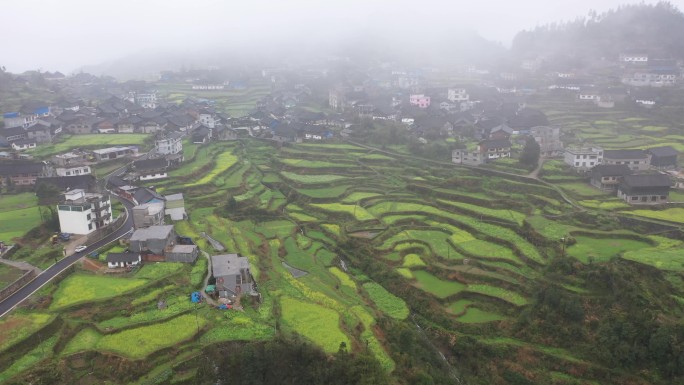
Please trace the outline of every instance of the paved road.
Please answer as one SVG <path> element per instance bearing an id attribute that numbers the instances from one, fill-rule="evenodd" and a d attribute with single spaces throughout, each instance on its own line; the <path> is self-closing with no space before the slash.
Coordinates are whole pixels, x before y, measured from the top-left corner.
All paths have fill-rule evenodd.
<path id="1" fill-rule="evenodd" d="M 132 204 L 124 199 L 117 197 L 124 205 L 128 213 L 126 220 L 120 228 L 111 234 L 96 242 L 85 250 L 71 255 L 62 259 L 44 271 L 28 284 L 0 303 L 0 317 L 5 315 L 21 303 L 60 273 L 72 265 L 82 257 L 93 251 L 98 249 L 120 238 L 132 230 L 133 226 Z"/>

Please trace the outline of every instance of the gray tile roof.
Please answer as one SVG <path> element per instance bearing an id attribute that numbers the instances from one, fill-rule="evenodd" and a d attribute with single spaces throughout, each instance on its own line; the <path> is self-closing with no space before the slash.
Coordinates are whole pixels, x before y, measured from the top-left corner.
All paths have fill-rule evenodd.
<path id="1" fill-rule="evenodd" d="M 222 255 L 217 255 L 211 256 L 212 271 L 212 275 L 216 277 L 239 274 L 241 268 L 250 269 L 249 261 L 246 257 L 242 257 L 237 254 L 224 254 Z"/>
<path id="2" fill-rule="evenodd" d="M 173 230 L 174 226 L 172 225 L 163 225 L 161 226 L 151 226 L 146 228 L 138 229 L 133 233 L 130 239 L 132 241 L 144 241 L 150 239 L 166 239 Z"/>

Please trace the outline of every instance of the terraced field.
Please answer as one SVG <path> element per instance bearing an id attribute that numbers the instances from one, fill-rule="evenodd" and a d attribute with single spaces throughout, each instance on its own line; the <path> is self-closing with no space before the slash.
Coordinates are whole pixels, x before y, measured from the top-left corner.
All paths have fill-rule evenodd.
<path id="1" fill-rule="evenodd" d="M 616 256 L 665 269 L 683 269 L 682 242 L 653 236 L 643 241 L 629 236 L 601 232 L 595 239 L 575 233 L 582 227 L 555 219 L 554 215 L 572 216 L 579 214 L 556 190 L 533 181 L 494 176 L 482 178 L 478 171 L 397 159 L 347 144 L 311 144 L 287 146 L 278 149 L 265 142 L 247 139 L 237 144 L 216 143 L 188 149 L 188 162 L 158 186 L 166 193 L 183 192 L 190 219 L 175 224 L 178 234 L 192 237 L 209 254 L 219 253 L 198 234 L 205 232 L 225 246 L 227 252 L 247 256 L 262 296 L 261 303 L 244 307 L 244 312 L 219 310 L 186 302 L 188 293 L 201 283 L 206 264 L 145 269 L 127 277 L 102 277 L 79 271 L 52 288 L 47 312 L 82 328 L 59 344 L 62 356 L 95 350 L 131 359 L 151 358 L 162 349 L 190 350 L 219 341 L 271 339 L 276 333 L 297 334 L 332 353 L 342 345 L 355 349 L 365 347 L 391 372 L 402 357 L 392 350 L 381 328 L 387 322 L 410 322 L 414 319 L 435 319 L 436 329 L 452 335 L 490 333 L 489 338 L 510 338 L 505 327 L 492 329 L 490 325 L 508 325 L 534 301 L 536 283 L 551 260 L 562 253 L 560 238 L 573 237 L 575 243 L 564 250 L 581 262 L 602 261 Z M 602 195 L 564 180 L 563 188 L 584 200 L 588 211 L 619 210 L 624 207 L 601 207 Z M 554 283 L 560 288 L 574 288 L 583 295 L 593 295 L 572 281 Z M 641 249 L 656 251 L 650 258 L 633 252 Z M 174 339 L 163 339 L 160 331 L 174 331 Z M 138 341 L 133 348 L 126 348 L 126 340 Z M 562 363 L 580 359 L 568 354 Z M 156 309 L 160 300 L 165 301 L 165 310 Z M 544 353 L 533 345 L 529 348 L 540 354 Z"/>

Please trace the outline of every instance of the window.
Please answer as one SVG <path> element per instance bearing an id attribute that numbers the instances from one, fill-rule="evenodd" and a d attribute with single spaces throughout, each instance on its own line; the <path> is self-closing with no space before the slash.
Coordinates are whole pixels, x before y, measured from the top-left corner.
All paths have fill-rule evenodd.
<path id="1" fill-rule="evenodd" d="M 651 201 L 655 201 L 659 198 L 657 196 L 651 196 Z"/>
<path id="2" fill-rule="evenodd" d="M 638 197 L 636 196 L 632 196 L 631 199 L 633 201 L 637 201 L 638 199 Z"/>
<path id="3" fill-rule="evenodd" d="M 663 195 L 662 196 L 661 194 L 660 199 L 663 200 L 667 199 L 667 196 Z"/>
<path id="4" fill-rule="evenodd" d="M 91 219 L 91 214 L 87 214 L 87 218 L 86 216 L 87 220 L 89 220 Z"/>
<path id="5" fill-rule="evenodd" d="M 575 166 L 579 166 L 580 164 L 580 162 L 575 162 Z"/>
<path id="6" fill-rule="evenodd" d="M 92 230 L 92 223 L 90 224 L 88 224 L 88 230 Z"/>

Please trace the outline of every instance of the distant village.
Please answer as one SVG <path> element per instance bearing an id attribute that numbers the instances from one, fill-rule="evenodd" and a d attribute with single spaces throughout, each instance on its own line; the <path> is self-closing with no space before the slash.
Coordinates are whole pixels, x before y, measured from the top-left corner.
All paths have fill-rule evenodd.
<path id="1" fill-rule="evenodd" d="M 539 144 L 541 157 L 563 159 L 568 166 L 587 175 L 589 183 L 598 188 L 611 191 L 630 204 L 667 203 L 669 187 L 682 185 L 678 164 L 678 151 L 669 146 L 627 150 L 609 150 L 580 139 L 564 137 L 564 126 L 551 126 L 545 112 L 527 106 L 527 100 L 542 95 L 561 95 L 572 103 L 591 103 L 599 109 L 611 110 L 617 105 L 640 109 L 652 109 L 668 102 L 681 79 L 681 62 L 651 57 L 645 52 L 623 53 L 590 71 L 580 72 L 548 65 L 543 59 L 523 60 L 516 71 L 501 72 L 475 67 L 461 68 L 462 83 L 439 86 L 425 80 L 435 69 L 402 69 L 388 63 L 364 70 L 348 69 L 341 73 L 324 66 L 302 69 L 266 68 L 257 73 L 229 78 L 223 77 L 214 69 L 161 72 L 154 82 L 136 81 L 121 82 L 84 73 L 67 76 L 57 73 L 13 75 L 12 81 L 27 84 L 39 74 L 42 82 L 58 90 L 53 101 L 26 100 L 17 111 L 3 111 L 3 126 L 0 130 L 0 183 L 5 188 L 30 188 L 41 180 L 55 184 L 62 191 L 78 189 L 87 191 L 97 184 L 91 174 L 93 165 L 125 157 L 132 161 L 126 172 L 107 180 L 123 193 L 135 195 L 139 185 L 167 177 L 169 171 L 183 163 L 183 140 L 202 145 L 213 141 L 231 141 L 243 137 L 253 137 L 285 144 L 305 141 L 354 140 L 364 122 L 402 126 L 403 134 L 418 143 L 446 140 L 456 143 L 451 151 L 451 159 L 439 159 L 470 167 L 482 166 L 510 156 L 531 136 Z M 62 135 L 113 134 L 149 134 L 153 143 L 152 152 L 144 153 L 136 146 L 74 148 L 46 159 L 33 159 L 32 150 L 60 140 Z M 268 95 L 258 99 L 245 116 L 231 116 L 220 108 L 210 96 L 216 93 L 246 89 L 254 79 L 269 85 Z M 195 95 L 176 102 L 169 101 L 157 90 L 165 84 L 182 84 Z M 142 199 L 138 203 L 146 207 L 149 217 L 154 217 L 164 210 L 149 205 L 150 200 Z M 320 103 L 325 108 L 310 108 L 311 100 Z M 90 232 L 107 222 L 93 223 Z M 344 58 L 333 58 L 334 65 L 344 62 Z M 146 218 L 145 223 L 157 224 L 157 220 Z"/>

